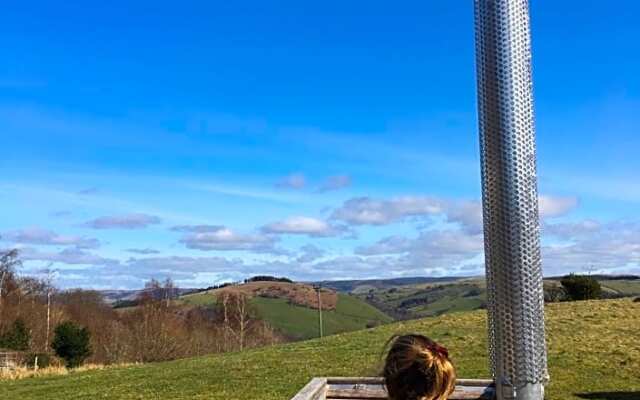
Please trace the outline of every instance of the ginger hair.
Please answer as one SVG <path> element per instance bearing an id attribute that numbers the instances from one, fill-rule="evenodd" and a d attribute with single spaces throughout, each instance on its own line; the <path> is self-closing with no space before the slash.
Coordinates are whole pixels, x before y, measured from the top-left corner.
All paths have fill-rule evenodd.
<path id="1" fill-rule="evenodd" d="M 386 357 L 383 375 L 388 394 L 390 400 L 446 400 L 454 390 L 456 378 L 455 370 L 448 356 L 447 350 L 432 340 L 422 335 L 411 334 L 399 336 L 394 336 L 389 339 L 391 345 Z"/>

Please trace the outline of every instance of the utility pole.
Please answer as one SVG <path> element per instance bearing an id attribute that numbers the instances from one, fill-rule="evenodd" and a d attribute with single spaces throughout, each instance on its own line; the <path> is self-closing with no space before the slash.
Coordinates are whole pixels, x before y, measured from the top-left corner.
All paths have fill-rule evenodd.
<path id="1" fill-rule="evenodd" d="M 316 290 L 318 298 L 318 306 L 319 326 L 319 337 L 322 338 L 323 336 L 323 324 L 322 311 L 321 290 L 321 285 L 317 284 L 319 285 L 314 285 L 314 289 Z"/>
<path id="2" fill-rule="evenodd" d="M 46 326 L 45 347 L 44 351 L 48 353 L 50 332 L 51 299 L 53 280 L 55 271 L 50 270 L 51 264 L 50 264 L 46 271 L 47 273 L 46 286 L 47 284 L 47 303 Z"/>
<path id="3" fill-rule="evenodd" d="M 50 318 L 51 298 L 51 289 L 47 287 L 47 308 L 46 327 L 46 331 L 45 348 L 48 349 L 50 330 Z"/>
<path id="4" fill-rule="evenodd" d="M 3 269 L 2 274 L 0 277 L 0 307 L 2 304 L 2 294 L 5 277 L 7 275 L 7 271 L 4 271 Z"/>

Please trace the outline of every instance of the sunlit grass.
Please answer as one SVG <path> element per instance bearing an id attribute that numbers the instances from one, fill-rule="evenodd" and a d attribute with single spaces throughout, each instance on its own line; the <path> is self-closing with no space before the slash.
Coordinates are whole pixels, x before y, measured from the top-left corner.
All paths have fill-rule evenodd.
<path id="1" fill-rule="evenodd" d="M 480 310 L 387 325 L 372 329 L 331 336 L 321 340 L 313 340 L 235 353 L 152 364 L 73 373 L 65 376 L 49 376 L 0 382 L 0 398 L 39 399 L 209 399 L 229 400 L 238 399 L 287 400 L 313 376 L 355 376 L 376 374 L 379 369 L 382 345 L 391 334 L 401 332 L 420 332 L 432 336 L 448 347 L 461 377 L 487 377 L 485 312 Z M 581 399 L 578 394 L 603 392 L 621 392 L 624 398 L 632 399 L 634 394 L 640 395 L 640 304 L 625 299 L 551 304 L 547 309 L 547 325 L 551 382 L 547 389 L 547 399 L 558 400 Z"/>
<path id="2" fill-rule="evenodd" d="M 125 363 L 114 365 L 92 364 L 86 364 L 73 369 L 69 369 L 63 366 L 51 366 L 44 368 L 35 369 L 33 368 L 21 367 L 13 369 L 0 369 L 0 380 L 17 380 L 29 378 L 39 377 L 54 376 L 67 375 L 71 373 L 79 373 L 87 371 L 102 370 L 108 368 L 120 368 L 135 365 L 131 363 Z"/>

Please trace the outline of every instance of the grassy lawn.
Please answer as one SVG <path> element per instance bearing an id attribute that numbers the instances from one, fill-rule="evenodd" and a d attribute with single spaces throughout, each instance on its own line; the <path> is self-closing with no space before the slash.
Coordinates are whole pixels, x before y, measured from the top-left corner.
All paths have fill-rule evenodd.
<path id="1" fill-rule="evenodd" d="M 426 316 L 433 316 L 453 312 L 468 311 L 480 308 L 484 301 L 484 296 L 475 296 L 466 298 L 457 296 L 446 296 L 433 302 L 426 306 L 412 308 L 411 311 Z"/>
<path id="2" fill-rule="evenodd" d="M 285 299 L 275 299 L 256 297 L 250 301 L 256 307 L 258 314 L 275 328 L 294 338 L 303 339 L 318 337 L 318 311 L 313 309 L 289 304 Z M 349 295 L 339 294 L 336 310 L 323 311 L 323 327 L 326 335 L 363 329 L 371 322 L 378 324 L 391 322 L 391 318 L 375 308 L 360 300 Z"/>
<path id="3" fill-rule="evenodd" d="M 212 399 L 227 400 L 239 399 L 287 400 L 312 377 L 332 375 L 352 376 L 377 374 L 380 364 L 381 347 L 390 334 L 398 332 L 420 332 L 431 336 L 448 346 L 461 377 L 487 377 L 485 313 L 480 311 L 449 314 L 440 317 L 385 325 L 377 328 L 326 337 L 322 340 L 313 340 L 236 353 L 131 367 L 74 373 L 67 376 L 49 377 L 0 382 L 0 399 Z M 640 304 L 624 299 L 616 300 L 551 304 L 547 309 L 547 320 L 550 369 L 552 380 L 547 390 L 547 399 L 560 400 L 578 399 L 627 400 L 640 398 Z"/>

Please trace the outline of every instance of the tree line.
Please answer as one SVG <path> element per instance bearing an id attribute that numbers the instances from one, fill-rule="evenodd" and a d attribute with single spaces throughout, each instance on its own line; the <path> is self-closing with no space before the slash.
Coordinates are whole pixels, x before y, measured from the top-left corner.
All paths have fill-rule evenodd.
<path id="1" fill-rule="evenodd" d="M 241 350 L 281 342 L 282 338 L 265 322 L 257 318 L 246 295 L 232 292 L 222 293 L 212 306 L 186 306 L 176 300 L 177 290 L 170 278 L 162 282 L 154 279 L 148 282 L 136 300 L 134 307 L 115 309 L 110 306 L 99 292 L 90 290 L 59 290 L 51 284 L 51 279 L 39 279 L 20 275 L 17 271 L 21 265 L 18 250 L 0 252 L 0 347 L 22 351 L 27 359 L 48 359 L 55 355 L 64 359 L 59 349 L 68 346 L 68 342 L 87 342 L 86 349 L 79 349 L 80 354 L 70 363 L 65 359 L 67 366 L 76 366 L 79 360 L 99 364 L 161 361 L 207 354 Z"/>

